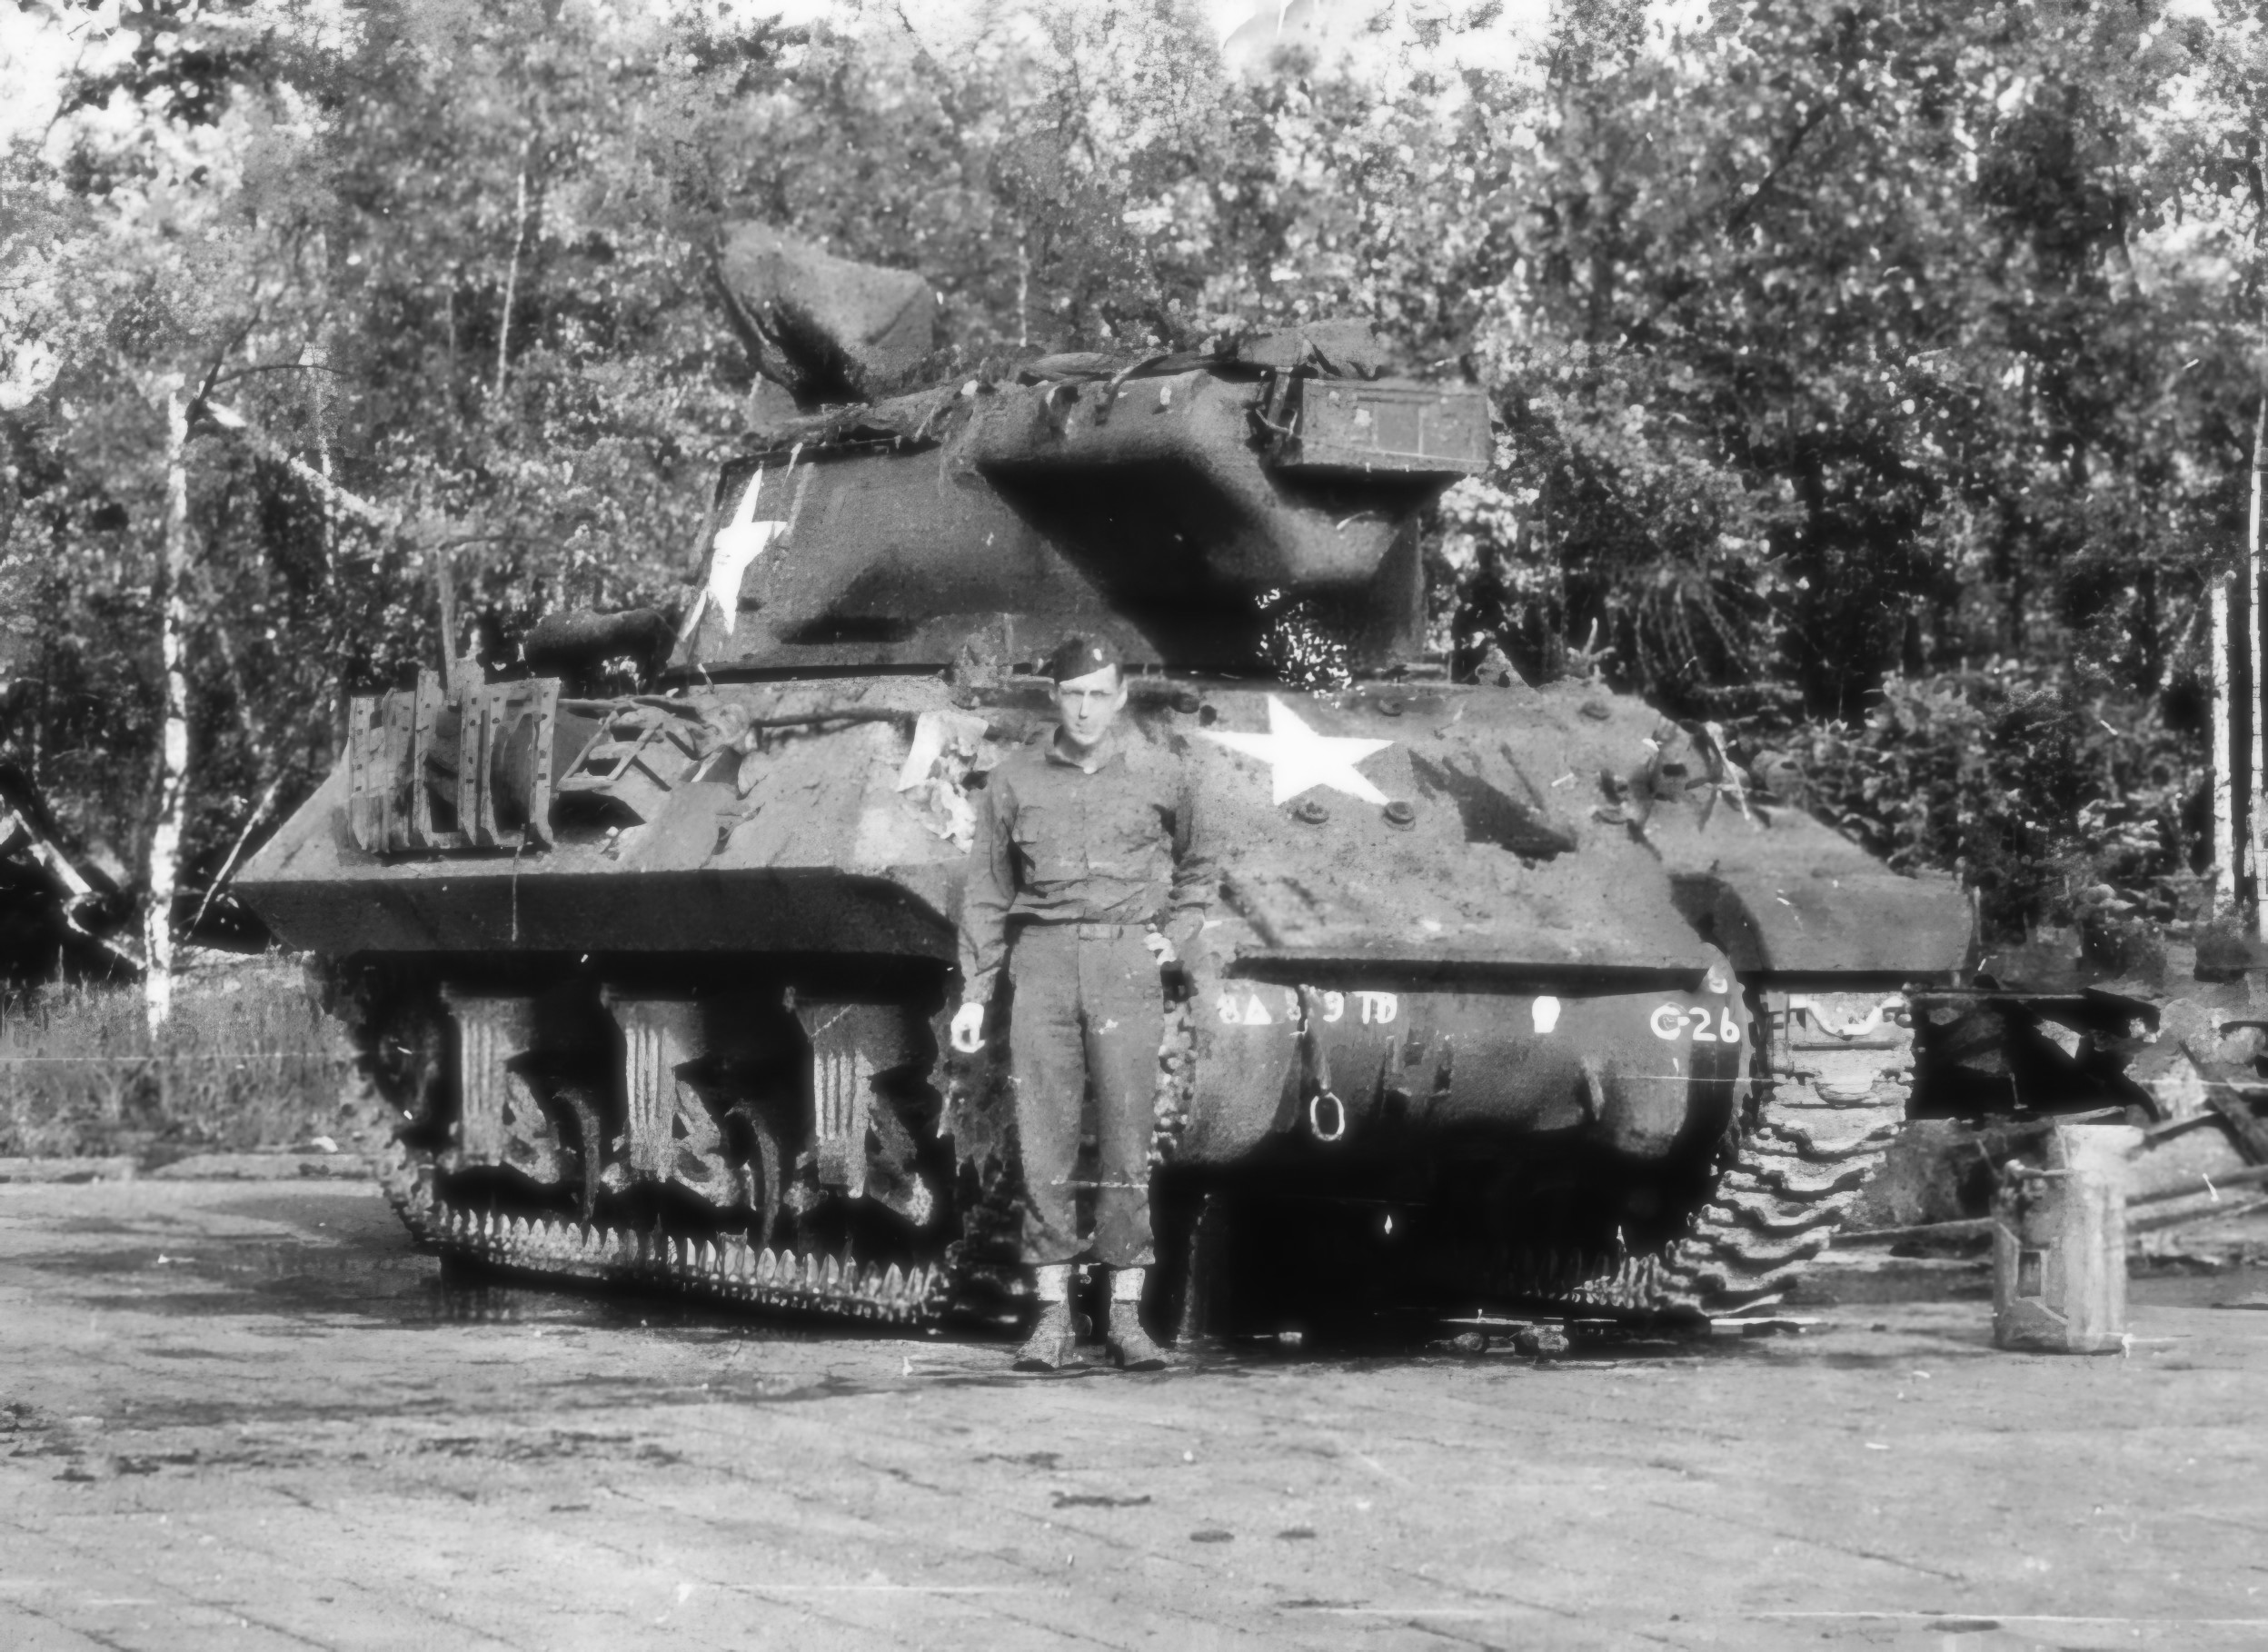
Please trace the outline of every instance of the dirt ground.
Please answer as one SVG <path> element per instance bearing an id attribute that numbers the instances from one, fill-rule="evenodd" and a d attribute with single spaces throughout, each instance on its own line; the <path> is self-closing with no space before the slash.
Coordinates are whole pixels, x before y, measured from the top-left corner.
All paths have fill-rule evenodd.
<path id="1" fill-rule="evenodd" d="M 2268 1288 L 2245 1273 L 2138 1282 L 2126 1357 L 2044 1358 L 1995 1353 L 1975 1290 L 1889 1302 L 1883 1283 L 1846 1280 L 1799 1335 L 1599 1347 L 1542 1364 L 1507 1353 L 1253 1351 L 1189 1371 L 1016 1377 L 994 1344 L 813 1334 L 639 1303 L 453 1280 L 412 1249 L 374 1192 L 354 1184 L 131 1183 L 0 1188 L 0 1646 L 11 1648 L 349 1648 L 1498 1647 L 2254 1647 L 2268 1644 L 2267 1312 L 2216 1311 Z"/>

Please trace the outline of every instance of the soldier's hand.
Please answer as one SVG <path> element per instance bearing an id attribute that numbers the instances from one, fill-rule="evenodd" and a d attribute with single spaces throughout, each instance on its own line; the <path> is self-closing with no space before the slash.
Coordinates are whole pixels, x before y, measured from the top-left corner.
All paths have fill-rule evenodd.
<path id="1" fill-rule="evenodd" d="M 978 1053 L 982 1050 L 985 1042 L 983 1031 L 987 1006 L 981 1003 L 964 1003 L 956 1010 L 950 1025 L 950 1041 L 955 1050 L 966 1054 Z"/>

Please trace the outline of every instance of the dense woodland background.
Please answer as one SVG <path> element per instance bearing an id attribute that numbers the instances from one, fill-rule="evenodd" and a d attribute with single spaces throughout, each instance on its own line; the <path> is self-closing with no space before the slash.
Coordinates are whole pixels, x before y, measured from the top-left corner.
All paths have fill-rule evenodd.
<path id="1" fill-rule="evenodd" d="M 177 922 L 244 922 L 207 889 L 329 769 L 341 696 L 439 662 L 438 587 L 492 646 L 553 605 L 679 604 L 713 463 L 743 427 L 752 373 L 710 291 L 707 257 L 721 223 L 752 215 L 930 279 L 946 301 L 940 373 L 996 370 L 1048 349 L 1168 346 L 1299 316 L 1366 315 L 1413 361 L 1488 385 L 1505 431 L 1497 473 L 1450 495 L 1431 534 L 1441 645 L 1467 668 L 1494 643 L 1531 677 L 1588 670 L 1731 731 L 1737 751 L 1901 864 L 1958 870 L 1996 928 L 2193 915 L 2208 847 L 2207 584 L 2243 563 L 2253 425 L 2262 400 L 2268 33 L 2249 0 L 1746 0 L 1669 19 L 1642 5 L 1572 0 L 1515 52 L 1491 5 L 1342 5 L 1339 35 L 1228 62 L 1212 22 L 1172 0 L 978 0 L 918 35 L 890 5 L 791 28 L 714 5 L 294 0 L 25 5 L 13 39 L 60 53 L 60 98 L 14 131 L 0 169 L 0 756 L 30 772 L 89 851 L 144 890 L 165 799 L 164 605 L 175 602 L 190 720 Z M 187 560 L 164 554 L 169 402 L 187 406 Z"/>

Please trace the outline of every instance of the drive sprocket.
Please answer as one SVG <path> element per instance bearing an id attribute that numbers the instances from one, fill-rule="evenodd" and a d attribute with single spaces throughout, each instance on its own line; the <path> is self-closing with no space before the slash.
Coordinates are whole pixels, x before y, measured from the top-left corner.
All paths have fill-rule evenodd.
<path id="1" fill-rule="evenodd" d="M 1692 1230 L 1654 1264 L 1651 1285 L 1659 1308 L 1716 1314 L 1763 1304 L 1781 1295 L 1827 1247 L 1887 1151 L 1906 1112 L 1913 1074 L 1913 1027 L 1904 995 L 1875 992 L 1763 993 L 1757 1020 L 1766 1030 L 1756 1114 L 1744 1121 L 1736 1154 Z"/>

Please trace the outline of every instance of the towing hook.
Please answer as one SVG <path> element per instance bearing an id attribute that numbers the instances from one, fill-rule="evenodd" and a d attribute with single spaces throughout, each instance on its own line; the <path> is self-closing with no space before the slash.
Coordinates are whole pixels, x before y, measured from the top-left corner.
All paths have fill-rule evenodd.
<path id="1" fill-rule="evenodd" d="M 1308 1120 L 1311 1132 L 1318 1142 L 1328 1144 L 1340 1140 L 1347 1133 L 1348 1120 L 1344 1103 L 1329 1089 L 1321 1089 L 1312 1094 L 1308 1101 Z M 1329 1122 L 1326 1123 L 1326 1107 Z"/>

